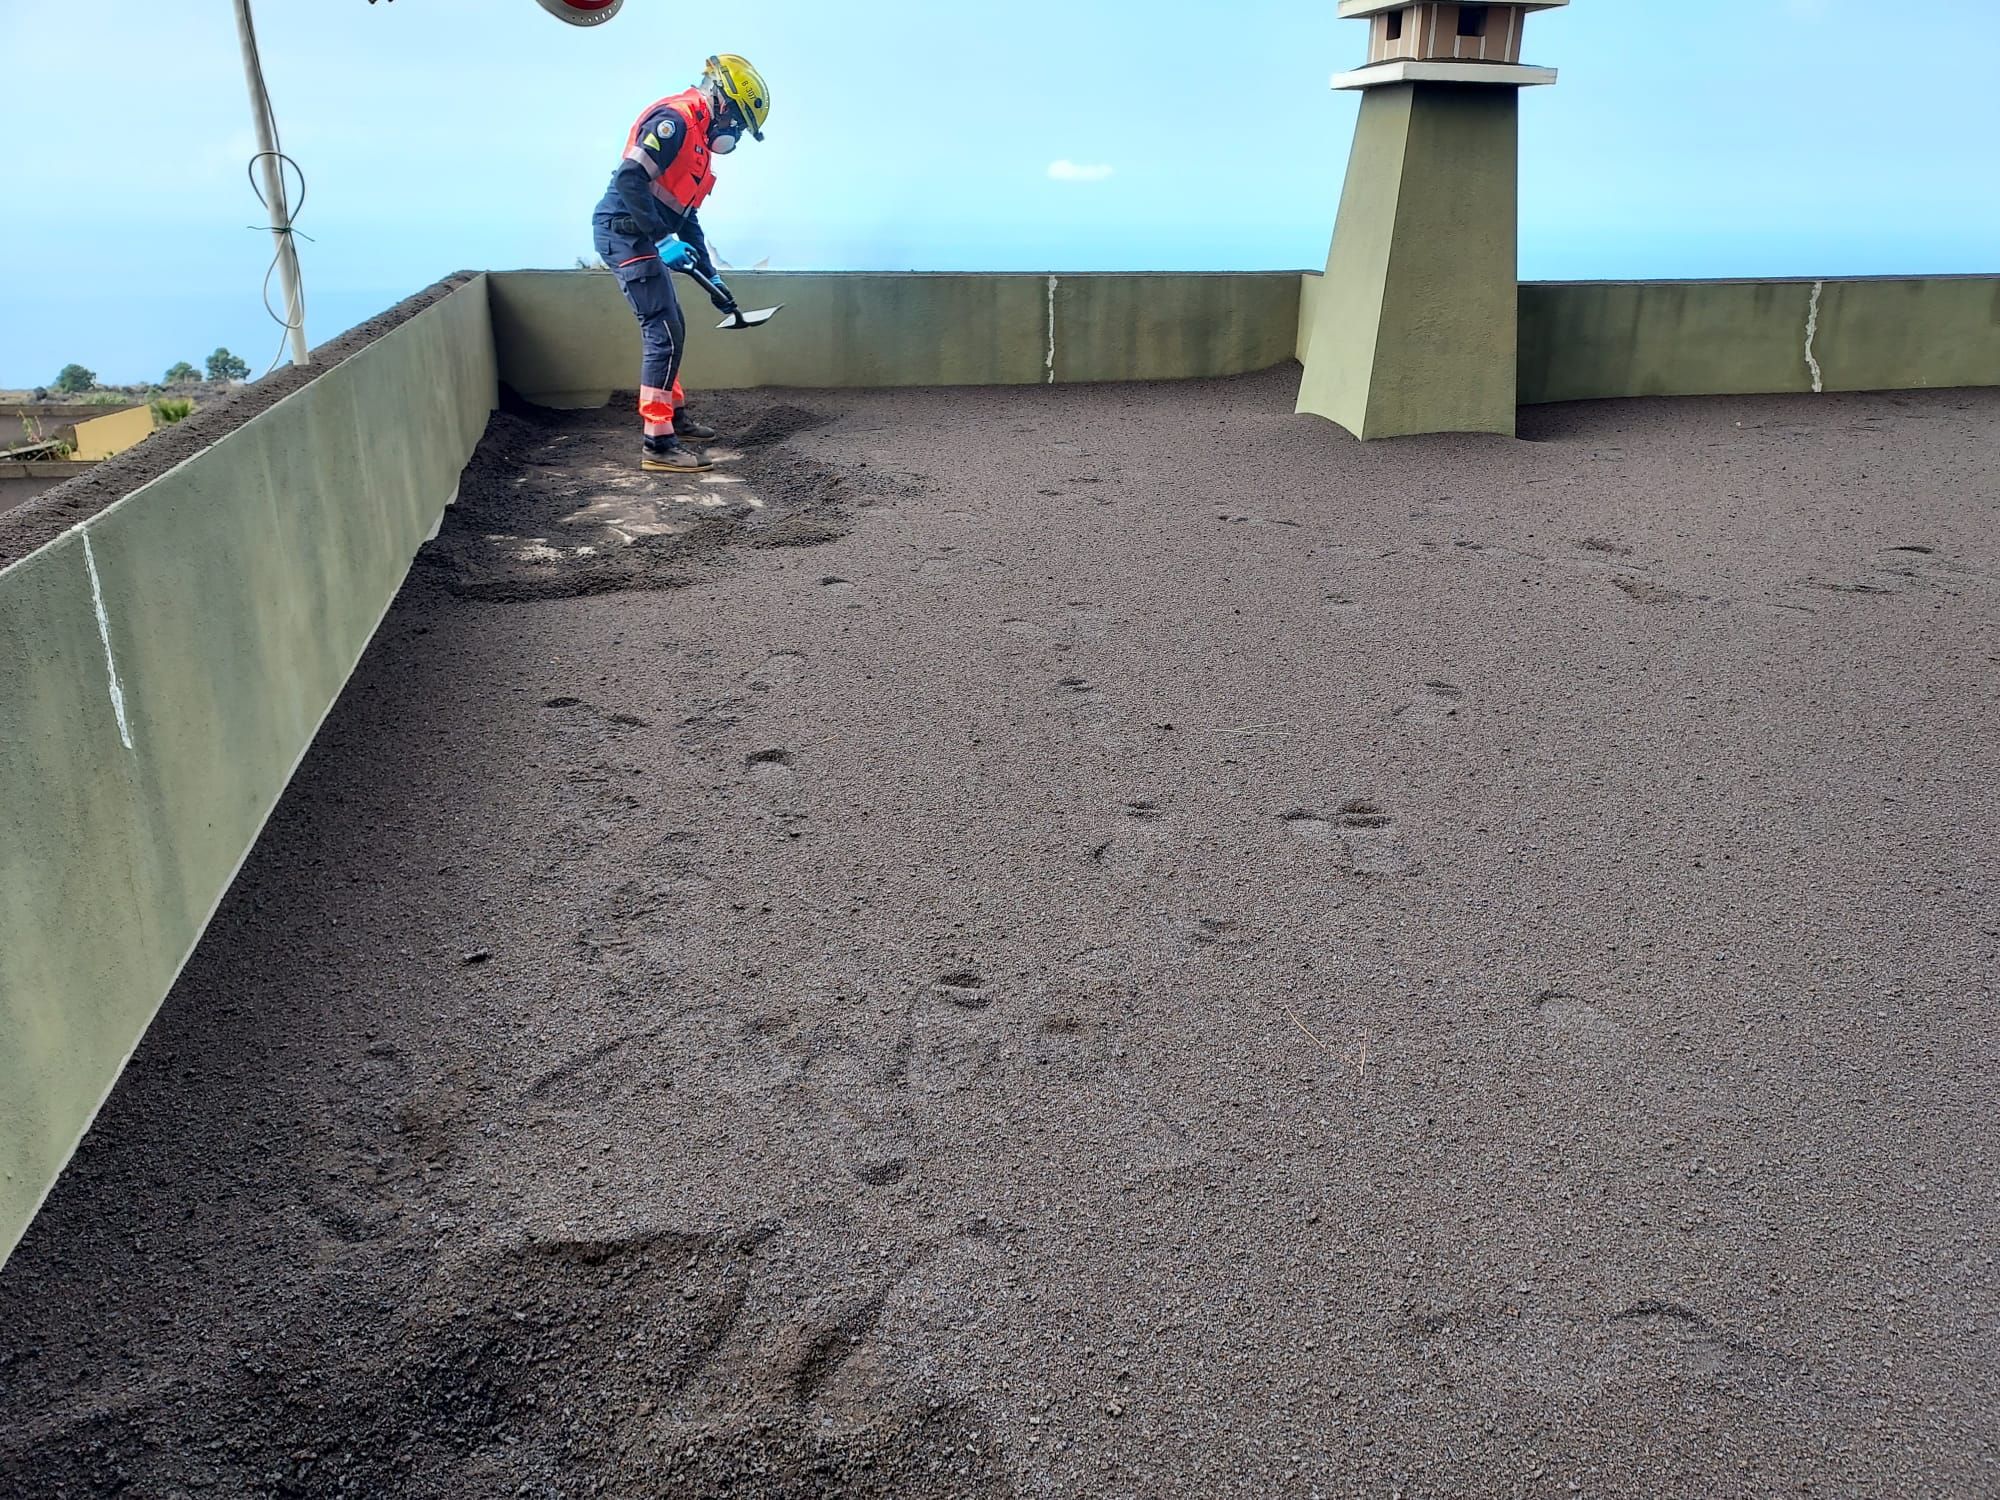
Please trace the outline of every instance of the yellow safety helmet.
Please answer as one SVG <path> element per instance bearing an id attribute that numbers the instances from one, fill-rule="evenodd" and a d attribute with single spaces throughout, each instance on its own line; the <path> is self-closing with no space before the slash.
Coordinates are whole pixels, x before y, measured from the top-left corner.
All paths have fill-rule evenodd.
<path id="1" fill-rule="evenodd" d="M 744 58 L 734 53 L 708 57 L 703 76 L 704 83 L 714 84 L 735 107 L 754 139 L 763 140 L 763 128 L 770 111 L 769 93 L 761 74 Z"/>

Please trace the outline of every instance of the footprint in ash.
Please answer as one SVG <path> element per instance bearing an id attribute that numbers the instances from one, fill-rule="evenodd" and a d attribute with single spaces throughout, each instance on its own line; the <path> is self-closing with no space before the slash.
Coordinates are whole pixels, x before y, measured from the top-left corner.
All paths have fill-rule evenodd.
<path id="1" fill-rule="evenodd" d="M 1424 683 L 1419 690 L 1393 712 L 1392 717 L 1403 723 L 1413 725 L 1436 725 L 1458 717 L 1463 689 L 1449 682 L 1435 679 Z"/>
<path id="2" fill-rule="evenodd" d="M 975 971 L 955 970 L 942 976 L 935 987 L 939 996 L 951 1004 L 967 1010 L 982 1010 L 991 1005 L 994 997 L 988 990 L 983 976 Z"/>
<path id="3" fill-rule="evenodd" d="M 974 1087 L 991 1076 L 1002 1060 L 1007 1033 L 1016 1022 L 998 1002 L 1001 989 L 981 971 L 958 967 L 940 975 L 911 1007 L 905 1078 L 911 1088 L 924 1096 L 942 1096 Z"/>
<path id="4" fill-rule="evenodd" d="M 1602 1003 L 1566 989 L 1550 987 L 1539 990 L 1531 999 L 1532 1013 L 1546 1031 L 1548 1038 L 1560 1048 L 1592 1055 L 1611 1048 L 1621 1047 L 1632 1042 L 1632 1030 Z"/>
<path id="5" fill-rule="evenodd" d="M 790 649 L 780 649 L 770 653 L 762 663 L 744 674 L 742 679 L 752 692 L 768 692 L 791 685 L 797 681 L 805 667 L 806 657 L 803 652 Z"/>
<path id="6" fill-rule="evenodd" d="M 1122 879 L 1137 880 L 1159 869 L 1171 868 L 1170 859 L 1176 846 L 1175 834 L 1168 811 L 1151 798 L 1140 797 L 1127 800 L 1119 809 L 1119 816 L 1107 824 L 1089 848 L 1086 857 L 1092 867 Z"/>
<path id="7" fill-rule="evenodd" d="M 886 1188 L 901 1182 L 913 1167 L 915 1148 L 907 1087 L 911 1041 L 907 1016 L 895 1011 L 885 1012 L 843 996 L 821 996 L 814 1007 L 815 1017 L 765 1028 L 764 1041 L 795 1070 L 797 1081 L 820 1112 L 826 1149 L 837 1179 L 849 1179 L 870 1188 Z"/>
<path id="8" fill-rule="evenodd" d="M 745 771 L 752 782 L 766 789 L 775 790 L 790 786 L 796 778 L 792 754 L 784 748 L 769 748 L 752 752 L 744 758 Z"/>
<path id="9" fill-rule="evenodd" d="M 1244 957 L 1256 950 L 1259 940 L 1235 919 L 1202 916 L 1180 925 L 1180 935 L 1197 950 L 1207 950 L 1232 958 Z"/>
<path id="10" fill-rule="evenodd" d="M 1084 677 L 1072 674 L 1058 679 L 1053 686 L 1059 705 L 1075 736 L 1094 740 L 1105 748 L 1116 751 L 1135 749 L 1136 740 L 1132 731 L 1124 727 L 1125 714 L 1104 692 Z"/>
<path id="11" fill-rule="evenodd" d="M 1345 801 L 1332 815 L 1302 809 L 1285 815 L 1282 820 L 1293 835 L 1307 843 L 1333 845 L 1339 850 L 1344 873 L 1362 877 L 1392 876 L 1414 873 L 1418 867 L 1393 815 L 1370 799 L 1356 797 Z"/>

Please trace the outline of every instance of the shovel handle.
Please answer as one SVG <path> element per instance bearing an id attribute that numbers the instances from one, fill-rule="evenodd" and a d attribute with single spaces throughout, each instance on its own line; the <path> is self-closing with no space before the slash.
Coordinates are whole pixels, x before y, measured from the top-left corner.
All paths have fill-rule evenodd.
<path id="1" fill-rule="evenodd" d="M 708 293 L 712 299 L 721 295 L 721 290 L 716 282 L 694 267 L 687 267 L 684 272 Z M 728 306 L 725 310 L 726 315 L 736 315 L 739 309 L 733 298 L 728 298 Z"/>

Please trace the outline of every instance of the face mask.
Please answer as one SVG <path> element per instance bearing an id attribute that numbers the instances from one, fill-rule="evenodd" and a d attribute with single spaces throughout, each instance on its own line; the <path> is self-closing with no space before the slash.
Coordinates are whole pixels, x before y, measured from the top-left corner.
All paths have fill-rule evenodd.
<path id="1" fill-rule="evenodd" d="M 724 132 L 712 136 L 710 142 L 710 150 L 717 155 L 728 155 L 737 147 L 739 137 L 735 134 Z"/>

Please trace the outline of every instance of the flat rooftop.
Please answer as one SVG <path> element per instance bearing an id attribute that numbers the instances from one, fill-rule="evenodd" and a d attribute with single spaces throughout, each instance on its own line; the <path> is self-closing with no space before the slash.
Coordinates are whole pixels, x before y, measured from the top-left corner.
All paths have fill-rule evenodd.
<path id="1" fill-rule="evenodd" d="M 985 1496 L 1985 1494 L 2000 1484 L 1993 1117 L 2000 854 L 2000 392 L 1616 402 L 1523 411 L 1523 441 L 1438 437 L 1364 446 L 1292 410 L 1294 368 L 1219 383 L 730 395 L 704 404 L 731 441 L 709 485 L 640 476 L 630 411 L 505 413 L 189 967 L 0 1282 L 0 1465 L 15 1492 Z"/>

